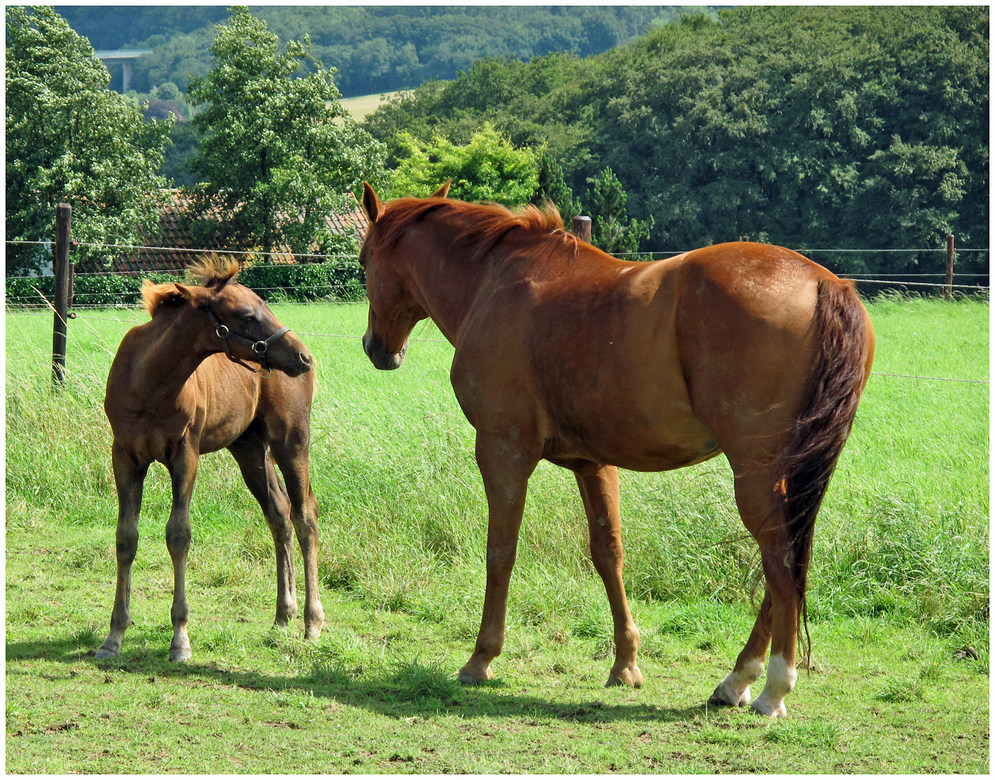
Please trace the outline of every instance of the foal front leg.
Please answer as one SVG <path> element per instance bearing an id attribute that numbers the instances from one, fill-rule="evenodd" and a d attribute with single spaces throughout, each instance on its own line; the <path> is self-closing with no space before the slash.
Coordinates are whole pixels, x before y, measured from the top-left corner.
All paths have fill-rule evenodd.
<path id="1" fill-rule="evenodd" d="M 626 596 L 622 575 L 624 557 L 620 526 L 618 471 L 614 466 L 596 466 L 592 464 L 575 472 L 589 522 L 591 555 L 594 564 L 605 586 L 613 618 L 616 656 L 606 687 L 621 685 L 640 687 L 644 677 L 635 662 L 639 643 L 639 632 L 632 618 Z"/>
<path id="2" fill-rule="evenodd" d="M 482 619 L 473 654 L 459 672 L 458 678 L 461 683 L 474 684 L 494 677 L 489 663 L 500 654 L 504 641 L 507 600 L 510 580 L 516 557 L 519 532 L 524 510 L 528 479 L 538 461 L 500 440 L 478 435 L 476 449 L 478 466 L 483 479 L 489 512 L 486 558 L 486 586 Z"/>
<path id="3" fill-rule="evenodd" d="M 166 528 L 166 540 L 174 571 L 174 587 L 171 617 L 174 634 L 170 649 L 169 661 L 182 662 L 191 658 L 191 649 L 187 631 L 189 612 L 185 591 L 185 571 L 191 539 L 191 530 L 189 510 L 198 461 L 198 452 L 194 447 L 188 446 L 182 449 L 168 466 L 172 482 L 172 504 L 170 516 Z"/>
<path id="4" fill-rule="evenodd" d="M 112 450 L 112 458 L 119 508 L 116 537 L 117 581 L 109 634 L 94 656 L 99 660 L 115 657 L 119 654 L 124 633 L 131 624 L 130 611 L 131 572 L 138 545 L 138 521 L 141 507 L 144 481 L 149 465 L 136 463 L 120 445 L 115 443 Z"/>

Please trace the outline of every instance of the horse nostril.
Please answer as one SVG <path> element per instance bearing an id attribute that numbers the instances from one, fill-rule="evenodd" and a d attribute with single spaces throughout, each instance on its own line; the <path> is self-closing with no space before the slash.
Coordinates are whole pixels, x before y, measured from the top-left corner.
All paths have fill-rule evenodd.
<path id="1" fill-rule="evenodd" d="M 301 352 L 299 355 L 301 362 L 307 365 L 311 365 L 312 361 L 311 355 L 307 353 Z"/>

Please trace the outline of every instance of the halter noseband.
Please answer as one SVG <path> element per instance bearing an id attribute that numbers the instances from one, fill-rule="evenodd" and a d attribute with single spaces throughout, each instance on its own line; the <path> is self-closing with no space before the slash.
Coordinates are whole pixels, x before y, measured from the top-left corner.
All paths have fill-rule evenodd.
<path id="1" fill-rule="evenodd" d="M 214 326 L 216 334 L 222 342 L 225 353 L 229 360 L 256 373 L 271 373 L 266 356 L 269 346 L 277 341 L 290 331 L 290 327 L 284 326 L 276 331 L 265 340 L 254 341 L 236 333 L 231 332 L 229 328 L 220 321 L 211 309 L 205 307 L 204 310 Z M 259 359 L 262 370 L 254 368 L 240 359 L 232 355 L 229 343 L 230 340 L 248 347 L 254 352 Z"/>

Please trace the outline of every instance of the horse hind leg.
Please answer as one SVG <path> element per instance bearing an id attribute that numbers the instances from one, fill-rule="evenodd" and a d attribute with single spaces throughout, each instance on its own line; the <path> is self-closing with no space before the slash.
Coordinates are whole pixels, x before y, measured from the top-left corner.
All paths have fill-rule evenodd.
<path id="1" fill-rule="evenodd" d="M 785 716 L 784 699 L 793 688 L 796 678 L 796 641 L 804 583 L 799 581 L 798 568 L 794 565 L 790 532 L 785 522 L 783 493 L 757 470 L 736 475 L 736 500 L 744 523 L 759 544 L 766 583 L 765 596 L 752 633 L 731 674 L 718 686 L 710 699 L 710 703 L 738 705 L 749 703 L 756 712 L 773 717 Z M 749 685 L 761 676 L 768 643 L 770 647 L 770 658 L 764 690 L 758 698 L 750 702 Z"/>
<path id="2" fill-rule="evenodd" d="M 114 445 L 112 457 L 119 508 L 116 538 L 117 576 L 115 597 L 109 634 L 94 656 L 99 660 L 115 657 L 119 654 L 124 634 L 131 623 L 130 610 L 131 573 L 138 546 L 138 521 L 141 507 L 144 481 L 149 464 L 140 465 L 135 463 L 119 445 Z"/>
<path id="3" fill-rule="evenodd" d="M 293 528 L 290 518 L 290 502 L 286 492 L 278 477 L 266 443 L 262 437 L 253 431 L 244 435 L 228 448 L 238 464 L 246 485 L 260 506 L 273 538 L 275 547 L 277 590 L 275 625 L 283 627 L 288 625 L 297 613 L 296 586 L 293 551 Z"/>
<path id="4" fill-rule="evenodd" d="M 623 559 L 624 555 L 620 531 L 619 486 L 617 469 L 609 466 L 579 469 L 575 473 L 588 518 L 592 560 L 605 586 L 613 618 L 616 654 L 606 687 L 621 685 L 641 687 L 644 677 L 636 662 L 639 634 L 630 612 L 622 579 Z"/>

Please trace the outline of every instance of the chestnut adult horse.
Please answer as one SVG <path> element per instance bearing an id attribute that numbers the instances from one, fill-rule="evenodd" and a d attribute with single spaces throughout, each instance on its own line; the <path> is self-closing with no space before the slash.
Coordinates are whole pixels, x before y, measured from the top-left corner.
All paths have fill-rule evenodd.
<path id="1" fill-rule="evenodd" d="M 174 589 L 171 616 L 174 633 L 169 660 L 186 661 L 192 656 L 187 630 L 189 612 L 185 592 L 185 569 L 191 538 L 189 507 L 199 455 L 227 448 L 237 461 L 245 482 L 261 506 L 275 541 L 278 585 L 276 624 L 285 625 L 297 612 L 293 543 L 295 528 L 303 555 L 306 588 L 305 633 L 310 639 L 319 636 L 324 619 L 317 582 L 318 506 L 309 479 L 309 431 L 314 382 L 311 357 L 305 345 L 284 327 L 255 293 L 234 281 L 238 263 L 204 262 L 190 269 L 199 285 L 144 283 L 143 299 L 152 321 L 131 329 L 125 336 L 111 365 L 104 406 L 113 431 L 113 468 L 119 503 L 117 534 L 117 585 L 109 635 L 97 652 L 97 659 L 117 656 L 130 619 L 131 568 L 137 552 L 139 515 L 146 472 L 154 460 L 166 465 L 172 480 L 172 507 L 166 527 L 166 539 L 174 570 Z M 280 467 L 286 486 L 280 480 L 274 466 Z"/>
<path id="2" fill-rule="evenodd" d="M 752 707 L 768 716 L 784 716 L 784 698 L 796 682 L 796 638 L 804 601 L 815 517 L 849 431 L 872 363 L 873 335 L 868 316 L 850 284 L 789 249 L 752 243 L 731 243 L 695 250 L 670 259 L 644 263 L 620 261 L 565 233 L 555 208 L 518 210 L 446 200 L 448 185 L 428 199 L 405 198 L 384 204 L 367 184 L 363 203 L 371 225 L 359 259 L 366 270 L 370 317 L 363 347 L 377 369 L 396 369 L 402 364 L 413 325 L 429 316 L 455 348 L 450 378 L 459 404 L 476 431 L 476 457 L 489 506 L 484 611 L 475 649 L 458 677 L 468 683 L 488 679 L 503 643 L 507 597 L 529 477 L 541 458 L 574 471 L 588 518 L 592 559 L 606 587 L 613 616 L 616 653 L 608 684 L 642 685 L 636 658 L 639 634 L 630 613 L 623 584 L 617 467 L 640 471 L 659 471 L 689 466 L 724 452 L 733 470 L 736 502 L 743 521 L 759 546 L 767 585 L 755 626 L 731 673 L 719 684 L 709 701 L 724 705 L 751 704 L 749 685 L 761 676 L 770 646 L 766 685 Z"/>

